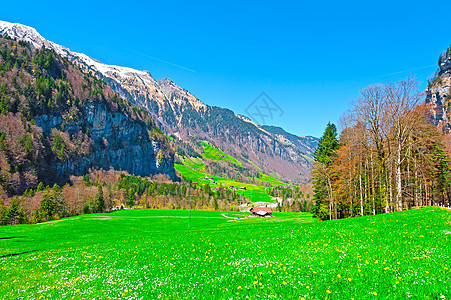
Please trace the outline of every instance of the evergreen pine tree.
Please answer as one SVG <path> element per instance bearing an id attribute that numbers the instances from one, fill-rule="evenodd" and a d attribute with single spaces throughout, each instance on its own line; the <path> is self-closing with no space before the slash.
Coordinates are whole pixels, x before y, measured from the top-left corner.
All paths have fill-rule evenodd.
<path id="1" fill-rule="evenodd" d="M 319 139 L 317 147 L 314 154 L 315 161 L 327 166 L 331 165 L 334 159 L 334 155 L 335 151 L 339 148 L 339 143 L 337 139 L 337 130 L 335 125 L 329 122 L 327 125 L 322 137 Z"/>
<path id="2" fill-rule="evenodd" d="M 98 191 L 95 198 L 94 207 L 95 212 L 103 212 L 105 208 L 105 206 L 103 192 L 102 186 L 99 183 L 98 187 Z"/>
<path id="3" fill-rule="evenodd" d="M 26 216 L 25 211 L 21 206 L 21 202 L 20 198 L 16 196 L 12 200 L 9 209 L 4 212 L 6 214 L 1 218 L 4 218 L 3 222 L 4 220 L 8 224 L 14 225 L 15 224 L 22 224 L 27 222 L 28 221 Z"/>
<path id="4" fill-rule="evenodd" d="M 312 212 L 315 217 L 323 220 L 329 218 L 331 213 L 330 208 L 330 176 L 331 172 L 330 167 L 334 160 L 335 152 L 339 147 L 339 143 L 337 139 L 337 130 L 335 124 L 328 123 L 322 137 L 319 139 L 317 147 L 314 154 L 315 162 L 315 166 L 313 172 L 313 185 L 314 191 L 313 200 L 316 202 L 312 208 Z"/>

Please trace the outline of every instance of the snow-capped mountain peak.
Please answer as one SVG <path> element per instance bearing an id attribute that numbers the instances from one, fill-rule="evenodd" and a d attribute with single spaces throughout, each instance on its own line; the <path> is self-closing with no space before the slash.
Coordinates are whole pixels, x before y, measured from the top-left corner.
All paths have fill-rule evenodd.
<path id="1" fill-rule="evenodd" d="M 116 73 L 118 77 L 123 78 L 128 78 L 131 76 L 137 75 L 141 77 L 150 77 L 152 82 L 156 82 L 148 71 L 139 71 L 133 68 L 111 65 L 104 64 L 97 60 L 90 57 L 83 53 L 71 52 L 71 54 L 77 57 L 83 61 L 86 65 L 99 72 L 105 75 L 110 74 Z M 150 78 L 145 78 L 148 80 Z"/>
<path id="2" fill-rule="evenodd" d="M 148 71 L 138 70 L 132 68 L 105 64 L 82 53 L 74 52 L 67 48 L 43 38 L 34 28 L 17 23 L 12 23 L 4 21 L 0 21 L 0 36 L 6 35 L 12 38 L 28 42 L 36 49 L 43 46 L 52 49 L 63 57 L 67 57 L 70 61 L 77 65 L 87 72 L 92 72 L 101 78 L 107 78 L 116 82 L 118 87 L 117 91 L 120 95 L 129 100 L 134 104 L 138 104 L 138 102 L 155 100 L 159 106 L 170 105 L 174 105 L 166 97 L 165 93 L 161 91 L 157 82 Z M 205 105 L 192 95 L 186 91 L 173 84 L 177 90 L 182 91 L 186 94 L 188 100 L 184 102 L 196 109 Z M 150 103 L 141 103 L 142 106 L 147 107 Z"/>
<path id="3" fill-rule="evenodd" d="M 40 35 L 34 28 L 24 25 L 17 23 L 12 23 L 0 20 L 0 35 L 3 36 L 7 35 L 12 38 L 16 38 L 16 39 L 25 41 L 31 44 L 33 48 L 39 48 L 43 45 L 49 47 L 49 42 Z"/>

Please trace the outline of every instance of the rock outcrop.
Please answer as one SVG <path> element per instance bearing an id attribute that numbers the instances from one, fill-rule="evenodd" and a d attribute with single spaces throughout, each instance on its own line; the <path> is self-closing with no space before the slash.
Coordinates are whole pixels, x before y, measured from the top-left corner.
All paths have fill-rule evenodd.
<path id="1" fill-rule="evenodd" d="M 88 154 L 80 156 L 71 156 L 64 160 L 54 160 L 52 173 L 56 173 L 56 178 L 65 180 L 69 175 L 85 175 L 89 169 L 102 169 L 107 170 L 111 168 L 117 170 L 126 171 L 131 174 L 142 176 L 150 176 L 156 174 L 166 174 L 170 179 L 175 180 L 174 159 L 173 155 L 168 155 L 168 145 L 161 141 L 149 136 L 149 129 L 143 124 L 118 111 L 113 111 L 107 105 L 96 102 L 86 102 L 84 106 L 84 117 L 73 121 L 65 121 L 58 115 L 41 115 L 36 117 L 36 125 L 42 128 L 45 134 L 49 134 L 53 128 L 64 128 L 67 133 L 74 135 L 86 128 L 90 128 L 91 147 Z"/>
<path id="2" fill-rule="evenodd" d="M 451 96 L 450 92 L 451 82 L 451 48 L 441 54 L 439 60 L 439 68 L 432 80 L 430 80 L 426 91 L 426 104 L 429 104 L 431 108 L 431 122 L 445 133 L 451 133 Z"/>

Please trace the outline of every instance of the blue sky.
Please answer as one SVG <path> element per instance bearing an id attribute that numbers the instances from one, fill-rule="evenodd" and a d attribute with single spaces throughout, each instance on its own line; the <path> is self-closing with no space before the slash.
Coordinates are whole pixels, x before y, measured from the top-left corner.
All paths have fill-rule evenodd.
<path id="1" fill-rule="evenodd" d="M 267 124 L 281 126 L 294 134 L 320 136 L 328 121 L 336 122 L 341 114 L 351 107 L 349 102 L 358 97 L 359 91 L 368 85 L 384 81 L 395 81 L 405 78 L 409 73 L 416 76 L 424 88 L 428 77 L 435 71 L 439 55 L 451 44 L 451 30 L 447 24 L 451 13 L 451 1 L 374 1 L 345 1 L 269 1 L 248 2 L 236 1 L 219 2 L 211 1 L 79 1 L 75 2 L 33 1 L 8 1 L 1 4 L 0 20 L 20 23 L 34 27 L 46 38 L 78 52 L 82 52 L 105 63 L 127 66 L 150 71 L 157 80 L 167 77 L 191 92 L 206 104 L 232 109 L 235 113 L 246 114 L 245 110 L 263 90 L 285 113 L 266 122 Z"/>

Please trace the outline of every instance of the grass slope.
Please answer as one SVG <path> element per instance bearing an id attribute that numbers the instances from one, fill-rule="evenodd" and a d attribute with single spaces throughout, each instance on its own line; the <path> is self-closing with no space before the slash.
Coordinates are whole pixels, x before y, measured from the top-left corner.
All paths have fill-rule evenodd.
<path id="1" fill-rule="evenodd" d="M 183 165 L 187 166 L 196 171 L 198 171 L 202 173 L 205 173 L 205 165 L 203 159 L 198 157 L 197 158 L 191 157 L 181 157 L 181 162 L 182 160 Z"/>
<path id="2" fill-rule="evenodd" d="M 273 202 L 272 198 L 267 192 L 266 187 L 250 184 L 237 182 L 232 180 L 216 176 L 211 175 L 207 175 L 209 178 L 213 178 L 219 185 L 215 185 L 209 180 L 204 179 L 206 175 L 205 173 L 198 171 L 202 169 L 198 167 L 198 170 L 193 170 L 193 169 L 184 165 L 175 164 L 175 168 L 187 179 L 192 181 L 197 182 L 201 185 L 210 184 L 213 190 L 217 186 L 222 185 L 227 187 L 231 186 L 238 187 L 246 187 L 246 191 L 239 190 L 235 192 L 238 194 L 243 195 L 252 202 Z"/>
<path id="3" fill-rule="evenodd" d="M 265 182 L 269 182 L 270 183 L 274 186 L 287 186 L 289 185 L 280 181 L 277 178 L 273 177 L 277 175 L 270 176 L 262 173 L 259 174 L 261 174 L 261 178 L 258 178 L 257 180 Z"/>
<path id="4" fill-rule="evenodd" d="M 66 298 L 83 299 L 153 299 L 157 298 L 188 299 L 196 298 L 213 299 L 269 298 L 294 299 L 440 299 L 451 297 L 450 269 L 451 241 L 451 212 L 437 208 L 425 209 L 335 221 L 316 222 L 306 213 L 278 213 L 272 219 L 232 220 L 224 218 L 220 212 L 192 211 L 192 228 L 186 228 L 188 211 L 135 210 L 93 215 L 86 215 L 35 225 L 19 225 L 0 228 L 0 297 L 4 299 Z"/>
<path id="5" fill-rule="evenodd" d="M 242 166 L 242 163 L 233 157 L 229 155 L 207 142 L 203 141 L 201 141 L 202 146 L 204 151 L 203 156 L 207 159 L 215 160 L 216 161 L 227 161 L 234 164 Z"/>

